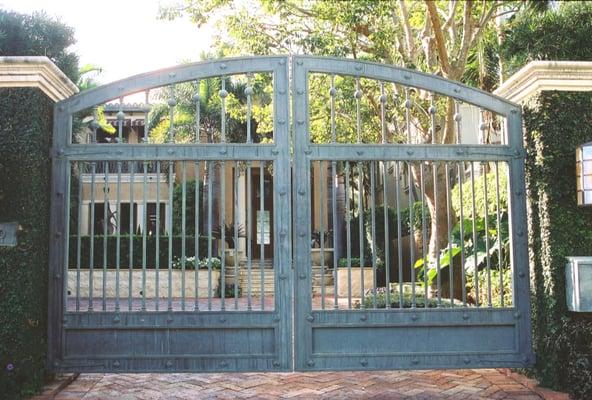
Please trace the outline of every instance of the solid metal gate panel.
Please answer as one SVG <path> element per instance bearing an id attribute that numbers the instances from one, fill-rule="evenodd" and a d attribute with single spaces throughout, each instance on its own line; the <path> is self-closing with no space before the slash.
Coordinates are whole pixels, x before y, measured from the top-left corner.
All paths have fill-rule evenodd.
<path id="1" fill-rule="evenodd" d="M 49 322 L 49 363 L 55 371 L 203 371 L 292 370 L 291 322 L 291 240 L 289 132 L 289 96 L 288 57 L 238 58 L 184 65 L 133 77 L 94 89 L 56 104 L 53 153 Z M 147 134 L 151 90 L 160 110 L 154 132 L 161 132 L 162 141 Z M 256 106 L 267 118 L 267 136 L 259 133 L 250 121 Z M 139 92 L 146 95 L 144 104 L 123 105 L 123 96 Z M 273 258 L 253 257 L 253 248 L 262 248 L 268 243 L 273 243 Z M 273 184 L 273 207 L 257 201 Z M 251 170 L 258 170 L 260 179 L 253 181 Z M 232 119 L 227 109 L 232 107 L 237 116 Z M 114 105 L 104 103 L 119 99 Z"/>
<path id="2" fill-rule="evenodd" d="M 298 56 L 292 59 L 295 150 L 293 175 L 295 296 L 295 369 L 300 370 L 343 370 L 508 367 L 522 367 L 533 363 L 530 332 L 528 267 L 521 114 L 519 106 L 497 97 L 439 77 L 395 67 L 357 61 Z M 462 131 L 462 106 L 469 104 L 481 117 L 468 130 Z M 482 138 L 497 121 L 506 126 L 498 144 L 486 143 Z M 454 104 L 454 125 L 444 131 L 442 109 L 447 104 Z M 444 246 L 436 245 L 436 255 L 429 257 L 429 234 L 441 230 Z M 453 199 L 460 199 L 458 230 L 454 224 Z M 454 138 L 441 145 L 442 132 L 454 132 Z M 467 140 L 464 133 L 480 133 L 480 141 Z M 433 211 L 437 223 L 432 224 L 428 213 Z M 382 254 L 377 250 L 382 241 Z"/>

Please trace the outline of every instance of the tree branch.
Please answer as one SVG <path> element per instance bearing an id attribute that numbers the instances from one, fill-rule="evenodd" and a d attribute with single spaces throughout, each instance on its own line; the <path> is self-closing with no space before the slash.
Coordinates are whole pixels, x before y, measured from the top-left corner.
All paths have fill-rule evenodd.
<path id="1" fill-rule="evenodd" d="M 426 0 L 425 3 L 427 8 L 428 14 L 433 30 L 436 43 L 436 46 L 440 60 L 440 63 L 443 74 L 447 76 L 450 72 L 450 64 L 442 31 L 442 29 L 439 18 L 435 3 L 430 0 Z"/>
<path id="2" fill-rule="evenodd" d="M 403 23 L 403 27 L 405 35 L 407 52 L 407 59 L 415 61 L 414 55 L 415 53 L 415 47 L 414 43 L 412 30 L 410 22 L 408 10 L 404 0 L 399 0 L 398 3 Z"/>

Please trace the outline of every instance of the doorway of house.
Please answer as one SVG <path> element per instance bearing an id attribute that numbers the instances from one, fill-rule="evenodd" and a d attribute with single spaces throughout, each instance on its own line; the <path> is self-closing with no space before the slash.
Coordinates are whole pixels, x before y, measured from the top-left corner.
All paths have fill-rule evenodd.
<path id="1" fill-rule="evenodd" d="M 263 257 L 269 260 L 273 258 L 273 193 L 273 178 L 270 172 L 267 168 L 253 168 L 251 171 L 251 178 L 253 185 L 250 202 L 251 206 L 251 219 L 256 222 L 250 225 L 251 234 L 254 239 L 251 243 L 251 248 L 254 259 Z M 261 176 L 261 170 L 263 170 L 263 176 Z"/>

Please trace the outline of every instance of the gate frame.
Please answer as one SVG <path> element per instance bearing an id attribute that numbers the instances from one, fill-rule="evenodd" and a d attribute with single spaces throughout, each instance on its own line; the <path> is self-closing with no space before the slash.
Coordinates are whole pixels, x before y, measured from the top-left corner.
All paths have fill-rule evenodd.
<path id="1" fill-rule="evenodd" d="M 355 60 L 308 56 L 294 56 L 292 60 L 293 110 L 295 150 L 293 189 L 294 200 L 307 205 L 294 208 L 294 258 L 295 267 L 294 290 L 296 302 L 294 306 L 295 352 L 295 369 L 303 371 L 318 370 L 375 370 L 398 369 L 455 368 L 525 367 L 534 364 L 531 339 L 530 300 L 524 165 L 525 152 L 523 146 L 521 106 L 494 95 L 441 77 L 399 67 Z M 507 161 L 509 173 L 509 224 L 513 274 L 513 307 L 505 309 L 462 308 L 432 310 L 419 308 L 393 311 L 367 310 L 313 310 L 311 298 L 312 281 L 310 274 L 310 229 L 304 228 L 311 219 L 310 188 L 310 162 L 315 160 L 339 161 L 380 160 L 417 161 L 421 160 L 454 161 Z M 383 144 L 312 144 L 309 139 L 308 74 L 312 72 L 373 79 L 427 90 L 490 110 L 506 118 L 506 130 L 508 145 L 485 145 Z M 375 327 L 397 328 L 419 326 L 435 328 L 439 326 L 454 327 L 497 325 L 514 326 L 515 351 L 481 353 L 477 352 L 420 353 L 416 352 L 375 354 L 348 353 L 347 349 L 334 353 L 324 352 L 313 338 L 315 330 L 338 328 L 371 330 Z M 332 339 L 336 342 L 347 343 L 353 339 L 336 334 Z"/>
<path id="2" fill-rule="evenodd" d="M 288 193 L 290 187 L 289 114 L 289 56 L 230 58 L 187 64 L 137 75 L 90 90 L 56 103 L 54 109 L 53 142 L 51 153 L 53 161 L 51 197 L 48 326 L 48 366 L 53 371 L 94 372 L 112 371 L 133 372 L 164 371 L 242 371 L 249 370 L 292 371 L 291 266 L 291 211 Z M 66 311 L 69 233 L 71 161 L 107 161 L 126 160 L 138 161 L 149 160 L 221 161 L 226 160 L 269 160 L 277 166 L 274 181 L 274 248 L 275 307 L 273 311 L 210 311 L 206 312 L 184 311 L 108 312 Z M 221 143 L 217 144 L 111 144 L 107 146 L 99 144 L 72 144 L 72 116 L 77 112 L 134 93 L 187 81 L 246 73 L 272 73 L 273 77 L 274 143 L 270 144 Z M 128 354 L 85 359 L 66 356 L 66 333 L 71 330 L 98 329 L 123 329 L 159 329 L 169 333 L 172 328 L 209 330 L 212 336 L 220 329 L 273 329 L 275 353 L 256 356 L 231 354 L 167 356 L 163 354 L 144 358 Z"/>

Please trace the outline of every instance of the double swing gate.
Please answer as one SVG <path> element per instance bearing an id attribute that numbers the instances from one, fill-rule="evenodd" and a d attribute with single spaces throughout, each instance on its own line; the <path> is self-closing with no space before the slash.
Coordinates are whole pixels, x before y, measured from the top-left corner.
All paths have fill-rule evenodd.
<path id="1" fill-rule="evenodd" d="M 495 96 L 437 77 L 396 67 L 358 61 L 299 56 L 274 56 L 227 59 L 190 64 L 140 75 L 84 92 L 56 104 L 54 121 L 49 313 L 49 363 L 57 371 L 260 371 L 518 367 L 532 364 L 523 150 L 520 107 Z M 123 98 L 141 95 L 141 103 L 125 104 Z"/>

